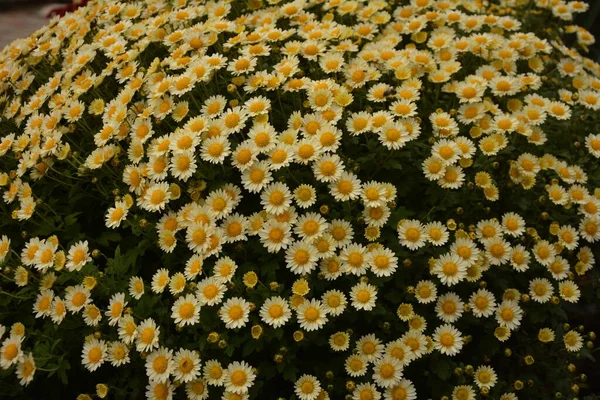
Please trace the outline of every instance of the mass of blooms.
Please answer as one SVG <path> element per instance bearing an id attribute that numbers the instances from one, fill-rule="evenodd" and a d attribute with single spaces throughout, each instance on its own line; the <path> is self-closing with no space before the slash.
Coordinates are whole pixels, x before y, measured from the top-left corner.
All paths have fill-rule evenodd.
<path id="1" fill-rule="evenodd" d="M 589 385 L 580 368 L 592 359 L 595 334 L 581 324 L 581 310 L 597 301 L 598 275 L 594 268 L 600 241 L 600 66 L 584 56 L 594 36 L 571 21 L 589 7 L 582 1 L 540 0 L 370 0 L 130 1 L 96 0 L 3 49 L 0 56 L 0 394 L 49 398 L 247 399 L 352 400 L 474 399 L 483 396 L 499 400 L 572 398 Z"/>

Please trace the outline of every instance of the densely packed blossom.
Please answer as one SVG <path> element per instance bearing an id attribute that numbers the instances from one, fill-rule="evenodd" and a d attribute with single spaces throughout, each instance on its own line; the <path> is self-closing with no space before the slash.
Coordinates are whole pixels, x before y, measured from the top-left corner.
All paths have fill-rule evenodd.
<path id="1" fill-rule="evenodd" d="M 78 398 L 218 399 L 293 398 L 302 400 L 347 399 L 475 399 L 479 395 L 502 400 L 561 397 L 586 389 L 586 376 L 576 372 L 581 360 L 590 359 L 596 335 L 580 325 L 580 306 L 595 302 L 597 277 L 594 267 L 600 239 L 600 138 L 597 130 L 600 105 L 600 65 L 584 56 L 594 37 L 570 21 L 589 7 L 584 2 L 555 0 L 424 0 L 396 1 L 368 0 L 132 1 L 96 0 L 5 48 L 0 54 L 0 183 L 3 198 L 0 225 L 0 394 L 29 393 Z"/>

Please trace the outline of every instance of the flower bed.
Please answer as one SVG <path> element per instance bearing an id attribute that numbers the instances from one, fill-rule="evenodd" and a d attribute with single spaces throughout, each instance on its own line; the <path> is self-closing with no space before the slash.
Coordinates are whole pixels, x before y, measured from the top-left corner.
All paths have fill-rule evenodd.
<path id="1" fill-rule="evenodd" d="M 600 65 L 583 56 L 594 37 L 569 21 L 588 6 L 582 2 L 503 0 L 491 5 L 480 1 L 277 1 L 219 2 L 171 1 L 118 2 L 98 0 L 74 11 L 0 53 L 0 182 L 3 194 L 0 228 L 0 396 L 24 398 L 277 399 L 528 399 L 571 398 L 590 392 L 584 366 L 593 359 L 595 333 L 581 324 L 580 308 L 594 305 L 598 298 L 598 273 L 594 268 L 600 237 L 600 136 L 597 132 L 600 103 Z M 563 45 L 566 34 L 576 38 L 573 49 Z"/>

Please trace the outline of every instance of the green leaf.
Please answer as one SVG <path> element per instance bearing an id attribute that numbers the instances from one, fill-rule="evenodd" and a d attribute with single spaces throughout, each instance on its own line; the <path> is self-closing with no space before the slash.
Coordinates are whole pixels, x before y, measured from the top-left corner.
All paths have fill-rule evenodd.
<path id="1" fill-rule="evenodd" d="M 433 373 L 443 380 L 447 380 L 451 375 L 451 370 L 449 361 L 445 359 L 441 358 L 442 359 L 433 360 L 430 364 L 430 368 Z"/>
<path id="2" fill-rule="evenodd" d="M 75 213 L 68 215 L 64 220 L 65 226 L 70 226 L 77 222 L 77 216 L 83 213 L 81 212 L 75 212 Z"/>
<path id="3" fill-rule="evenodd" d="M 248 340 L 243 347 L 242 354 L 243 357 L 245 357 L 252 353 L 255 350 L 256 346 L 256 341 L 252 340 Z"/>
<path id="4" fill-rule="evenodd" d="M 118 242 L 122 239 L 120 233 L 110 230 L 112 231 L 106 231 L 96 238 L 97 243 L 102 246 L 106 247 L 110 247 L 110 242 Z"/>
<path id="5" fill-rule="evenodd" d="M 298 370 L 294 365 L 290 364 L 286 365 L 284 370 L 283 373 L 283 378 L 288 381 L 291 382 L 295 382 L 297 378 L 297 374 Z"/>
<path id="6" fill-rule="evenodd" d="M 137 256 L 137 252 L 129 252 L 124 255 L 121 254 L 120 246 L 116 247 L 114 258 L 108 260 L 108 266 L 105 272 L 110 275 L 115 275 L 119 276 L 124 275 L 135 262 Z"/>

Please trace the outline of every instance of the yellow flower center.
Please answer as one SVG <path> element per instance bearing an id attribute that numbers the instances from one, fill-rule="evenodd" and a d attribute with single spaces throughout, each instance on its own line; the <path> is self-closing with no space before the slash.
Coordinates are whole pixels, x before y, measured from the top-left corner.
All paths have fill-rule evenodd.
<path id="1" fill-rule="evenodd" d="M 156 373 L 161 374 L 167 371 L 168 366 L 168 362 L 167 358 L 163 355 L 158 355 L 154 360 L 152 365 L 153 369 Z"/>
<path id="2" fill-rule="evenodd" d="M 314 322 L 315 321 L 320 317 L 320 313 L 318 309 L 314 306 L 310 306 L 305 310 L 304 315 L 305 319 L 310 322 Z"/>
<path id="3" fill-rule="evenodd" d="M 242 318 L 244 313 L 242 307 L 238 305 L 235 305 L 230 308 L 229 313 L 228 313 L 230 318 L 235 321 L 236 320 L 238 320 Z"/>
<path id="4" fill-rule="evenodd" d="M 358 301 L 362 303 L 366 303 L 370 300 L 371 296 L 370 292 L 368 290 L 362 289 L 364 290 L 360 290 L 357 294 L 357 297 Z"/>
<path id="5" fill-rule="evenodd" d="M 240 370 L 237 370 L 232 373 L 230 378 L 233 385 L 236 386 L 242 386 L 246 384 L 247 380 L 247 376 L 245 372 Z"/>
<path id="6" fill-rule="evenodd" d="M 182 319 L 189 319 L 193 317 L 194 316 L 195 308 L 193 304 L 188 302 L 181 305 L 179 310 L 179 314 Z"/>
<path id="7" fill-rule="evenodd" d="M 452 346 L 454 343 L 454 338 L 452 334 L 448 332 L 444 332 L 440 337 L 440 342 L 443 346 L 448 347 Z"/>

